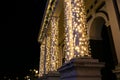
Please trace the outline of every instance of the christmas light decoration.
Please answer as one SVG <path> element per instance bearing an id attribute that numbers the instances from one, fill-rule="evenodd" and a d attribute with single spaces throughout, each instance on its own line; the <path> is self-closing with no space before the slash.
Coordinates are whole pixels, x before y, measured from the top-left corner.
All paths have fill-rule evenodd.
<path id="1" fill-rule="evenodd" d="M 45 73 L 47 74 L 50 70 L 51 61 L 50 58 L 51 58 L 50 51 L 50 46 L 51 48 L 50 43 L 50 37 L 48 35 L 46 38 L 47 42 L 46 40 L 46 61 L 45 65 L 46 71 Z"/>
<path id="2" fill-rule="evenodd" d="M 79 56 L 83 57 L 86 56 L 90 57 L 90 51 L 88 38 L 87 27 L 86 18 L 86 14 L 85 10 L 84 1 L 82 0 L 64 0 L 65 12 L 64 10 L 65 14 L 65 34 L 66 48 L 65 50 L 66 54 L 65 52 L 66 58 L 65 56 L 66 60 L 67 61 L 68 61 L 73 58 L 76 57 L 81 57 Z"/>
<path id="3" fill-rule="evenodd" d="M 40 64 L 39 68 L 40 66 L 39 71 L 39 76 L 42 76 L 44 73 L 44 65 L 45 61 L 44 63 L 45 59 L 44 61 L 45 57 L 44 59 L 45 51 L 45 41 L 43 41 L 40 47 Z"/>
<path id="4" fill-rule="evenodd" d="M 40 31 L 40 35 L 38 39 L 38 41 L 42 42 L 44 38 L 46 31 L 45 33 L 45 29 L 47 29 L 49 27 L 47 26 L 50 21 L 54 11 L 57 3 L 59 1 L 57 0 L 48 0 L 47 3 L 47 8 L 45 10 L 45 14 L 42 24 Z"/>
<path id="5" fill-rule="evenodd" d="M 90 56 L 89 52 L 90 54 L 89 45 L 88 37 L 87 28 L 86 17 L 86 13 L 84 4 L 84 0 L 71 0 L 72 8 L 72 21 L 73 31 L 74 39 L 73 37 L 74 41 L 74 53 L 75 57 L 82 56 L 82 57 L 86 56 Z"/>
<path id="6" fill-rule="evenodd" d="M 67 62 L 73 58 L 78 57 L 86 57 L 84 56 L 90 57 L 90 50 L 88 37 L 87 28 L 86 17 L 86 13 L 84 4 L 84 0 L 64 0 L 64 17 L 65 35 L 65 62 Z M 50 16 L 47 16 L 45 19 L 46 20 L 43 25 L 45 29 L 47 29 L 46 31 L 50 31 L 50 34 L 51 35 L 46 34 L 48 33 L 44 31 L 44 29 L 43 29 L 40 31 L 44 33 L 41 33 L 41 41 L 43 41 L 41 46 L 40 63 L 40 68 L 39 75 L 42 76 L 43 74 L 47 74 L 50 71 L 57 71 L 57 70 L 59 66 L 59 57 L 58 52 L 59 54 L 58 47 L 58 36 L 59 38 L 58 31 L 58 24 L 59 18 L 54 16 L 51 14 L 46 14 Z M 49 22 L 50 20 L 50 30 L 48 28 Z M 50 13 L 52 13 L 53 12 L 49 10 Z M 49 3 L 49 7 L 51 7 L 50 5 Z M 53 16 L 51 18 L 51 15 Z M 56 1 L 58 0 L 54 0 Z M 52 0 L 51 1 L 52 3 Z M 46 22 L 48 23 L 45 23 Z"/>
<path id="7" fill-rule="evenodd" d="M 71 7 L 72 9 L 71 0 L 64 0 L 64 8 L 65 8 L 64 12 L 65 16 L 65 21 L 64 19 L 65 23 L 65 57 L 66 61 L 68 61 L 74 57 L 73 46 L 74 48 L 73 43 L 73 34 L 72 21 L 72 14 Z"/>
<path id="8" fill-rule="evenodd" d="M 59 66 L 58 61 L 58 56 L 59 58 L 58 53 L 58 22 L 59 18 L 57 17 L 52 17 L 51 22 L 51 49 L 50 54 L 51 52 L 51 71 L 56 71 L 58 68 L 58 64 Z"/>

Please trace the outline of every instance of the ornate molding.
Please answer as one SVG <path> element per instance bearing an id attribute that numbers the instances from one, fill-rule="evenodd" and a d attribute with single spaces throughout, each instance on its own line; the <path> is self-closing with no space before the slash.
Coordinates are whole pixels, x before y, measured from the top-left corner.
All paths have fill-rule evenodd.
<path id="1" fill-rule="evenodd" d="M 51 17 L 52 17 L 55 10 L 55 8 L 57 4 L 58 0 L 48 0 L 47 5 L 46 3 L 46 7 L 43 18 L 40 31 L 38 38 L 38 42 L 40 42 L 41 43 L 43 39 L 43 38 L 45 35 L 46 31 L 48 27 L 49 21 L 50 23 Z"/>

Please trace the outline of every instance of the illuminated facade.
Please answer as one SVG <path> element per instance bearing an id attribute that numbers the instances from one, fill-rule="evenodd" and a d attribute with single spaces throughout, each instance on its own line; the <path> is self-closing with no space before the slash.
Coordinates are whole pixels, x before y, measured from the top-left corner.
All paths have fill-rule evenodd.
<path id="1" fill-rule="evenodd" d="M 119 0 L 48 0 L 45 12 L 41 26 L 40 33 L 39 32 L 38 42 L 41 44 L 40 49 L 40 61 L 39 76 L 41 77 L 50 72 L 57 72 L 60 67 L 65 64 L 70 62 L 71 59 L 80 58 L 90 58 L 97 59 L 101 62 L 105 62 L 105 66 L 101 69 L 102 80 L 106 79 L 107 80 L 117 80 L 116 77 L 120 79 L 120 70 L 119 66 L 120 60 L 120 48 L 119 43 L 120 45 L 120 38 L 117 36 L 120 36 L 120 7 Z"/>

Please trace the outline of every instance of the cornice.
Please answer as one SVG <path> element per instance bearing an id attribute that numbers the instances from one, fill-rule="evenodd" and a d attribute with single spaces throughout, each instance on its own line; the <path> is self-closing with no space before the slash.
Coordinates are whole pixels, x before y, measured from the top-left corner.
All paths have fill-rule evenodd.
<path id="1" fill-rule="evenodd" d="M 55 10 L 56 5 L 58 0 L 47 0 L 46 8 L 45 8 L 43 17 L 42 22 L 40 28 L 41 26 L 38 36 L 38 42 L 40 42 L 41 43 L 44 36 L 45 36 L 46 30 L 50 21 L 51 18 Z"/>

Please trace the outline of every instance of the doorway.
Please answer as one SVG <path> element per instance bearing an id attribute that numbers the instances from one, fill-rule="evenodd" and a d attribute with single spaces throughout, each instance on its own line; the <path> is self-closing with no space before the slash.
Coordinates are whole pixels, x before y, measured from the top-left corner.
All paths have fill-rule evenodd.
<path id="1" fill-rule="evenodd" d="M 105 24 L 105 22 L 104 18 L 100 17 L 96 17 L 98 18 L 95 18 L 91 26 L 90 31 L 90 40 L 91 52 L 92 56 L 94 59 L 98 59 L 100 62 L 104 62 L 105 63 L 105 67 L 101 69 L 102 80 L 117 80 L 115 75 L 112 71 L 115 67 L 115 57 L 116 59 L 115 55 L 115 51 L 113 46 L 114 46 L 112 41 L 112 37 L 110 37 L 111 35 L 111 31 L 109 26 L 108 28 Z"/>

